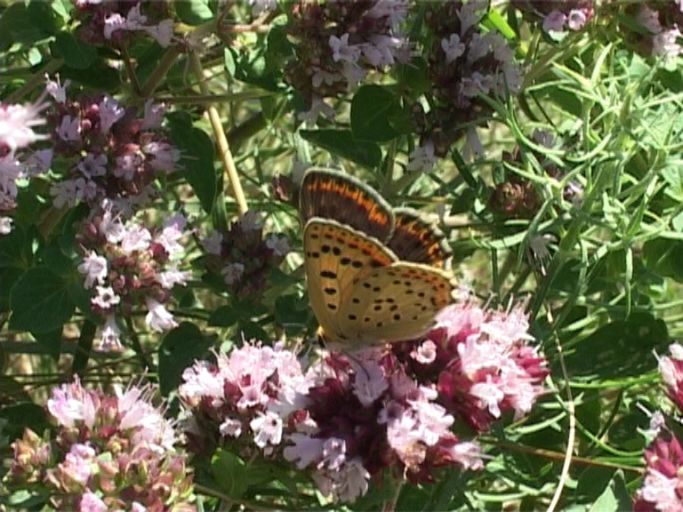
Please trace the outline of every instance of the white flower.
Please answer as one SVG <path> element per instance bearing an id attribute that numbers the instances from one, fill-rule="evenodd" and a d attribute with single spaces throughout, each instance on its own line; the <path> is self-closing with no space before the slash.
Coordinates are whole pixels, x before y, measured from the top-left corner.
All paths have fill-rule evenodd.
<path id="1" fill-rule="evenodd" d="M 238 420 L 230 418 L 226 418 L 223 422 L 219 427 L 219 431 L 223 436 L 238 437 L 242 434 L 242 423 Z"/>
<path id="2" fill-rule="evenodd" d="M 159 284 L 165 289 L 169 289 L 173 288 L 177 284 L 181 285 L 185 285 L 192 275 L 190 271 L 180 271 L 176 268 L 172 268 L 168 270 L 158 273 L 156 277 Z"/>
<path id="3" fill-rule="evenodd" d="M 663 30 L 663 28 L 659 20 L 659 15 L 658 11 L 652 9 L 645 5 L 641 5 L 636 16 L 636 21 L 643 27 L 653 34 L 657 34 Z"/>
<path id="4" fill-rule="evenodd" d="M 77 169 L 87 177 L 93 177 L 104 176 L 106 173 L 107 156 L 104 154 L 97 155 L 89 152 L 77 165 Z"/>
<path id="5" fill-rule="evenodd" d="M 278 415 L 271 411 L 269 411 L 264 414 L 261 413 L 250 422 L 250 427 L 255 435 L 254 441 L 257 446 L 264 449 L 268 444 L 275 445 L 280 444 L 282 438 L 283 426 L 283 421 Z"/>
<path id="6" fill-rule="evenodd" d="M 17 160 L 16 160 L 11 153 L 3 157 L 0 157 L 0 191 L 3 191 L 12 197 L 16 197 L 18 191 L 16 184 L 16 180 L 22 176 L 22 168 Z"/>
<path id="7" fill-rule="evenodd" d="M 66 180 L 68 181 L 59 182 L 53 185 L 50 190 L 50 193 L 53 197 L 53 203 L 56 208 L 60 209 L 64 207 L 71 207 L 75 205 L 77 201 L 77 195 L 76 184 L 74 180 Z"/>
<path id="8" fill-rule="evenodd" d="M 585 25 L 587 21 L 587 17 L 585 11 L 581 9 L 572 9 L 569 13 L 567 20 L 568 27 L 572 30 L 579 30 Z"/>
<path id="9" fill-rule="evenodd" d="M 441 46 L 446 56 L 446 62 L 450 63 L 454 61 L 459 57 L 464 54 L 466 48 L 464 43 L 460 39 L 459 35 L 454 33 L 449 36 L 451 37 L 442 39 Z"/>
<path id="10" fill-rule="evenodd" d="M 151 98 L 145 103 L 144 110 L 144 114 L 140 129 L 146 130 L 160 128 L 166 111 L 166 106 L 162 103 L 154 103 Z"/>
<path id="11" fill-rule="evenodd" d="M 245 266 L 238 262 L 227 264 L 221 272 L 224 277 L 225 284 L 232 285 L 238 282 L 241 278 L 245 270 Z"/>
<path id="12" fill-rule="evenodd" d="M 158 25 L 153 25 L 140 28 L 153 38 L 161 47 L 168 47 L 172 41 L 174 30 L 174 23 L 172 19 L 166 19 L 161 21 Z"/>
<path id="13" fill-rule="evenodd" d="M 422 145 L 415 148 L 409 155 L 409 162 L 407 166 L 407 171 L 414 171 L 427 172 L 431 170 L 436 162 L 436 159 L 434 151 L 434 145 L 432 141 L 426 140 Z"/>
<path id="14" fill-rule="evenodd" d="M 309 125 L 314 125 L 321 114 L 326 118 L 330 119 L 334 119 L 335 113 L 334 109 L 329 105 L 324 102 L 320 97 L 313 97 L 311 104 L 311 108 L 307 111 L 298 113 L 297 118 Z"/>
<path id="15" fill-rule="evenodd" d="M 201 243 L 206 252 L 213 255 L 220 255 L 222 251 L 221 245 L 223 240 L 223 235 L 219 232 L 214 230 L 205 237 Z"/>
<path id="16" fill-rule="evenodd" d="M 11 152 L 27 146 L 43 137 L 37 134 L 33 131 L 33 127 L 44 124 L 44 120 L 37 115 L 46 107 L 42 104 L 31 104 L 26 106 L 16 105 L 8 105 L 0 103 L 0 146 L 8 146 Z"/>
<path id="17" fill-rule="evenodd" d="M 349 34 L 345 33 L 339 38 L 333 35 L 329 36 L 329 45 L 333 53 L 332 57 L 335 62 L 344 61 L 351 63 L 356 63 L 361 54 L 361 48 L 357 45 L 348 45 Z"/>
<path id="18" fill-rule="evenodd" d="M 287 237 L 274 234 L 269 234 L 265 241 L 265 245 L 271 250 L 278 256 L 285 256 L 289 253 L 291 249 Z"/>
<path id="19" fill-rule="evenodd" d="M 95 251 L 91 251 L 89 255 L 84 258 L 83 262 L 78 267 L 78 271 L 83 274 L 85 274 L 85 279 L 84 286 L 87 288 L 92 288 L 95 283 L 103 284 L 108 274 L 108 263 L 106 258 L 98 255 Z"/>
<path id="20" fill-rule="evenodd" d="M 111 314 L 106 317 L 105 325 L 101 329 L 94 348 L 97 351 L 103 352 L 118 353 L 123 352 L 124 348 L 120 340 L 120 336 L 121 332 L 116 321 L 115 315 Z"/>
<path id="21" fill-rule="evenodd" d="M 56 81 L 53 81 L 48 78 L 46 88 L 47 93 L 58 103 L 63 104 L 66 102 L 66 90 L 72 81 L 66 80 L 62 86 L 58 76 Z"/>
<path id="22" fill-rule="evenodd" d="M 567 21 L 566 15 L 560 11 L 554 10 L 544 17 L 542 26 L 544 31 L 549 33 L 552 32 L 562 32 Z"/>
<path id="23" fill-rule="evenodd" d="M 677 27 L 672 29 L 667 30 L 655 35 L 653 38 L 653 55 L 663 57 L 665 62 L 669 63 L 681 54 L 682 48 L 677 41 L 681 34 Z"/>
<path id="24" fill-rule="evenodd" d="M 259 15 L 265 12 L 269 12 L 275 10 L 277 7 L 277 0 L 248 0 L 248 4 L 252 6 L 252 11 L 254 15 Z"/>
<path id="25" fill-rule="evenodd" d="M 8 217 L 4 217 L 0 216 L 0 235 L 5 235 L 9 234 L 12 230 L 12 223 L 13 223 L 12 219 Z"/>
<path id="26" fill-rule="evenodd" d="M 110 40 L 114 32 L 120 30 L 125 30 L 127 27 L 126 21 L 119 13 L 115 13 L 106 17 L 104 21 L 104 28 L 103 32 L 105 39 Z"/>
<path id="27" fill-rule="evenodd" d="M 103 134 L 107 134 L 113 125 L 125 115 L 125 109 L 115 99 L 109 96 L 105 96 L 99 104 L 100 128 L 100 132 Z"/>
<path id="28" fill-rule="evenodd" d="M 97 286 L 96 289 L 97 295 L 91 299 L 91 303 L 96 306 L 104 310 L 107 310 L 120 303 L 120 296 L 115 293 L 112 287 Z"/>
<path id="29" fill-rule="evenodd" d="M 50 148 L 34 151 L 25 162 L 26 172 L 27 176 L 35 176 L 47 172 L 51 166 L 54 153 L 53 149 Z"/>
<path id="30" fill-rule="evenodd" d="M 180 151 L 172 145 L 166 142 L 153 141 L 142 147 L 145 154 L 149 155 L 152 157 L 149 161 L 149 165 L 153 170 L 158 171 L 170 172 L 174 171 L 181 156 Z"/>
<path id="31" fill-rule="evenodd" d="M 491 376 L 487 374 L 486 382 L 479 382 L 471 386 L 469 393 L 473 396 L 479 399 L 481 409 L 487 409 L 493 417 L 498 418 L 501 416 L 500 406 L 500 402 L 504 399 L 505 395 L 498 384 L 494 383 Z"/>
<path id="32" fill-rule="evenodd" d="M 469 2 L 463 5 L 458 13 L 458 16 L 460 20 L 460 35 L 464 36 L 469 29 L 479 22 L 483 15 L 482 12 L 486 5 L 481 0 L 470 0 Z"/>
<path id="33" fill-rule="evenodd" d="M 480 158 L 483 154 L 484 150 L 480 139 L 477 132 L 476 128 L 471 126 L 467 129 L 465 144 L 463 148 L 463 156 L 466 160 Z"/>
<path id="34" fill-rule="evenodd" d="M 148 249 L 152 238 L 150 232 L 145 228 L 137 224 L 133 224 L 126 227 L 121 240 L 121 248 L 126 254 L 130 254 L 135 251 L 143 251 Z"/>
<path id="35" fill-rule="evenodd" d="M 179 214 L 175 214 L 164 222 L 164 226 L 161 233 L 157 236 L 155 241 L 163 246 L 171 259 L 176 259 L 184 254 L 184 247 L 178 242 L 183 236 L 183 229 L 185 228 L 187 221 L 183 215 Z"/>
<path id="36" fill-rule="evenodd" d="M 239 220 L 239 224 L 241 228 L 244 232 L 256 231 L 262 228 L 263 224 L 263 220 L 260 214 L 253 210 L 248 210 Z"/>
<path id="37" fill-rule="evenodd" d="M 146 303 L 149 311 L 146 316 L 145 319 L 146 324 L 152 329 L 158 332 L 162 332 L 173 328 L 178 325 L 174 319 L 172 314 L 166 309 L 164 305 L 151 298 L 147 298 Z"/>
<path id="38" fill-rule="evenodd" d="M 355 371 L 355 378 L 353 384 L 353 393 L 363 405 L 367 407 L 380 397 L 389 386 L 388 381 L 381 366 L 374 361 L 363 361 L 362 366 L 357 364 L 353 364 Z"/>
<path id="39" fill-rule="evenodd" d="M 410 353 L 411 358 L 422 364 L 429 364 L 433 362 L 436 358 L 437 354 L 437 347 L 435 343 L 431 340 L 427 340 L 424 342 Z"/>
<path id="40" fill-rule="evenodd" d="M 72 117 L 67 115 L 62 118 L 60 125 L 57 130 L 57 134 L 62 140 L 67 141 L 76 141 L 80 140 L 80 135 L 81 131 L 80 120 L 78 117 Z"/>

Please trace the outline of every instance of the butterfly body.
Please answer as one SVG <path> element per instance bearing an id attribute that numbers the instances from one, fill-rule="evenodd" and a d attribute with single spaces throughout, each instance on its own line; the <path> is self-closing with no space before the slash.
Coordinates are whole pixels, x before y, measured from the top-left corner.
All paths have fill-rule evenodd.
<path id="1" fill-rule="evenodd" d="M 373 190 L 357 180 L 335 171 L 312 168 L 304 176 L 300 199 L 301 213 L 304 220 L 304 245 L 305 267 L 310 303 L 321 328 L 325 341 L 346 347 L 354 348 L 391 341 L 411 339 L 424 333 L 432 326 L 434 315 L 451 301 L 453 286 L 451 274 L 444 270 L 449 254 L 442 235 L 411 210 L 400 209 L 394 210 Z"/>

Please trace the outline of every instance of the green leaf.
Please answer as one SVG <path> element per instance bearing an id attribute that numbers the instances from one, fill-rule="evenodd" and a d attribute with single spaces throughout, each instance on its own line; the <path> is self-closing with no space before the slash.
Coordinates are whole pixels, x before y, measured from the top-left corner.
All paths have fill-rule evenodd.
<path id="1" fill-rule="evenodd" d="M 205 337 L 196 325 L 188 322 L 184 322 L 166 334 L 159 348 L 159 365 L 158 370 L 161 395 L 166 396 L 178 387 L 182 381 L 181 377 L 184 370 L 193 364 L 195 360 L 199 359 L 206 355 L 213 342 L 210 338 Z"/>
<path id="2" fill-rule="evenodd" d="M 105 92 L 115 92 L 121 87 L 121 81 L 119 71 L 114 68 L 107 65 L 100 59 L 96 59 L 89 68 L 81 69 L 67 67 L 60 69 L 60 75 L 62 79 L 69 79 L 82 85 Z"/>
<path id="3" fill-rule="evenodd" d="M 188 116 L 182 113 L 169 116 L 171 131 L 171 137 L 174 143 L 181 151 L 180 165 L 185 178 L 192 187 L 204 210 L 208 213 L 212 211 L 217 192 L 217 177 L 214 165 L 214 145 L 210 137 L 202 130 L 192 126 Z"/>
<path id="4" fill-rule="evenodd" d="M 615 379 L 642 375 L 657 368 L 657 361 L 652 355 L 653 351 L 661 353 L 666 350 L 669 340 L 668 330 L 664 322 L 647 313 L 634 313 L 626 320 L 613 321 L 601 327 L 579 343 L 574 352 L 566 355 L 566 363 L 571 375 L 592 376 L 599 375 L 604 379 Z"/>
<path id="5" fill-rule="evenodd" d="M 389 88 L 377 85 L 367 85 L 360 87 L 352 99 L 350 116 L 352 132 L 355 139 L 379 142 L 389 141 L 399 134 L 390 124 L 389 120 L 396 112 L 400 112 L 400 105 L 398 99 Z"/>
<path id="6" fill-rule="evenodd" d="M 228 304 L 220 307 L 212 312 L 208 320 L 208 325 L 212 327 L 230 327 L 235 324 L 240 318 L 240 312 Z"/>
<path id="7" fill-rule="evenodd" d="M 224 493 L 228 496 L 234 498 L 240 498 L 248 488 L 249 482 L 247 478 L 248 474 L 245 461 L 233 454 L 220 449 L 212 459 L 211 464 L 211 468 L 214 479 Z"/>
<path id="8" fill-rule="evenodd" d="M 11 324 L 13 328 L 38 333 L 44 333 L 58 329 L 72 317 L 75 307 L 69 296 L 67 280 L 47 267 L 37 267 L 29 270 L 22 275 L 13 286 L 10 295 L 10 306 L 12 310 Z"/>
<path id="9" fill-rule="evenodd" d="M 300 135 L 306 140 L 323 148 L 331 153 L 342 157 L 364 166 L 371 168 L 375 168 L 381 163 L 382 153 L 380 148 L 377 144 L 370 142 L 356 140 L 350 130 L 321 129 L 323 130 L 300 130 Z"/>
<path id="10" fill-rule="evenodd" d="M 40 333 L 32 333 L 33 336 L 38 344 L 42 346 L 51 357 L 56 361 L 58 360 L 61 352 L 62 334 L 63 330 L 61 326 L 59 328 L 48 332 Z"/>
<path id="11" fill-rule="evenodd" d="M 233 55 L 233 51 L 229 48 L 224 48 L 224 65 L 227 72 L 230 77 L 234 77 L 235 73 L 236 67 L 235 57 Z"/>
<path id="12" fill-rule="evenodd" d="M 683 282 L 683 242 L 676 240 L 671 240 L 660 238 L 648 241 L 644 244 L 642 253 L 645 264 L 647 268 L 663 277 L 671 278 L 679 282 Z"/>
<path id="13" fill-rule="evenodd" d="M 213 19 L 214 15 L 211 9 L 209 0 L 179 0 L 174 2 L 176 14 L 177 14 L 181 21 L 189 25 L 199 25 Z"/>
<path id="14" fill-rule="evenodd" d="M 428 75 L 428 63 L 421 57 L 415 57 L 409 63 L 403 64 L 398 64 L 397 69 L 397 76 L 400 84 L 411 98 L 417 98 L 430 90 L 432 85 Z"/>
<path id="15" fill-rule="evenodd" d="M 597 499 L 589 510 L 589 512 L 616 512 L 632 509 L 632 502 L 625 484 L 623 473 L 620 469 L 615 474 L 612 480 L 601 496 Z"/>
<path id="16" fill-rule="evenodd" d="M 39 434 L 49 427 L 47 416 L 44 408 L 33 403 L 28 402 L 9 405 L 0 409 L 0 418 L 8 421 L 4 431 L 12 439 L 21 437 L 25 428 L 29 428 Z"/>
<path id="17" fill-rule="evenodd" d="M 96 60 L 98 55 L 96 48 L 92 45 L 87 44 L 79 40 L 70 32 L 60 32 L 56 37 L 54 44 L 55 51 L 64 59 L 66 66 L 76 69 L 86 69 L 90 67 L 92 63 Z"/>
<path id="18" fill-rule="evenodd" d="M 0 236 L 0 268 L 7 267 L 25 269 L 30 267 L 32 260 L 32 251 L 31 242 L 28 235 L 20 226 L 16 226 L 14 230 L 9 235 Z"/>
<path id="19" fill-rule="evenodd" d="M 51 36 L 56 31 L 56 25 L 55 14 L 52 10 L 47 2 L 37 1 L 27 5 L 17 2 L 10 5 L 0 16 L 0 34 L 5 34 L 11 42 L 20 43 L 28 46 L 45 39 Z M 0 39 L 0 44 L 6 43 L 3 39 Z"/>
<path id="20" fill-rule="evenodd" d="M 483 24 L 489 28 L 493 27 L 507 39 L 512 40 L 516 38 L 516 33 L 508 23 L 501 13 L 497 9 L 493 8 L 488 11 Z"/>

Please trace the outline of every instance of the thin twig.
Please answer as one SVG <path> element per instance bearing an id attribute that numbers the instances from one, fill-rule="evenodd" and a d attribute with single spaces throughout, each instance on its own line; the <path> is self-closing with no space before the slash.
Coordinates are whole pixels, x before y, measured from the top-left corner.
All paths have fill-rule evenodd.
<path id="1" fill-rule="evenodd" d="M 246 213 L 248 207 L 244 193 L 225 132 L 223 128 L 218 110 L 212 105 L 208 105 L 206 111 L 214 133 L 220 154 L 221 160 L 231 186 L 232 194 L 236 201 L 240 214 Z M 204 79 L 204 72 L 200 61 L 195 52 L 190 57 L 191 64 L 199 82 L 199 86 L 202 94 L 209 95 L 209 89 Z"/>
<path id="2" fill-rule="evenodd" d="M 480 437 L 479 442 L 483 444 L 488 444 L 502 448 L 543 458 L 556 461 L 564 461 L 566 457 L 566 451 L 565 453 L 539 448 L 522 445 L 516 443 Z M 632 466 L 582 457 L 576 456 L 572 456 L 572 462 L 580 465 L 592 467 L 600 467 L 621 470 L 639 474 L 644 474 L 644 468 Z"/>
<path id="3" fill-rule="evenodd" d="M 567 446 L 561 473 L 556 490 L 546 512 L 553 512 L 558 504 L 569 475 L 569 470 L 571 465 L 575 441 L 576 429 L 576 420 L 574 402 L 571 386 L 566 385 L 567 399 L 567 410 L 569 414 L 569 429 L 567 441 Z M 565 382 L 569 382 L 568 372 L 566 367 L 561 343 L 558 336 L 555 335 L 556 346 L 562 374 Z M 547 316 L 551 325 L 553 324 L 552 314 L 548 308 Z"/>
<path id="4" fill-rule="evenodd" d="M 138 97 L 142 96 L 141 87 L 134 69 L 126 46 L 124 44 L 121 49 L 122 51 L 124 64 L 128 75 L 135 93 Z"/>

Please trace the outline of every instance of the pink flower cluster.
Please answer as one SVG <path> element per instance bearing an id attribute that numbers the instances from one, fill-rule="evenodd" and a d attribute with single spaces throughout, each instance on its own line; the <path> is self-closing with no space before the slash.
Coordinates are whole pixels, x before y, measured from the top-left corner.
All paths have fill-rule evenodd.
<path id="1" fill-rule="evenodd" d="M 528 319 L 521 309 L 513 309 L 507 312 L 486 310 L 472 303 L 462 303 L 449 306 L 440 312 L 436 319 L 436 326 L 423 341 L 395 345 L 394 350 L 407 367 L 409 375 L 414 375 L 421 382 L 433 383 L 439 394 L 439 402 L 445 405 L 449 411 L 478 431 L 484 431 L 505 413 L 512 412 L 516 419 L 528 414 L 538 397 L 544 393 L 543 381 L 548 373 L 546 360 L 529 342 L 533 339 L 528 332 Z"/>
<path id="2" fill-rule="evenodd" d="M 187 420 L 187 435 L 191 446 L 198 451 L 205 451 L 221 439 L 243 441 L 241 451 L 244 456 L 252 453 L 254 445 L 268 454 L 281 444 L 286 419 L 296 408 L 301 395 L 305 395 L 310 385 L 295 354 L 280 345 L 270 347 L 257 344 L 246 344 L 227 355 L 218 353 L 215 364 L 200 360 L 182 374 L 184 382 L 179 389 L 179 395 L 185 407 L 193 413 Z"/>
<path id="3" fill-rule="evenodd" d="M 203 244 L 206 254 L 206 265 L 210 272 L 221 276 L 223 281 L 234 296 L 241 298 L 257 296 L 265 289 L 267 276 L 270 270 L 280 265 L 290 250 L 288 238 L 282 234 L 269 233 L 264 235 L 262 219 L 258 213 L 250 210 L 237 221 L 232 223 L 227 231 L 214 231 L 204 239 Z"/>
<path id="4" fill-rule="evenodd" d="M 405 19 L 408 9 L 407 0 L 372 0 L 360 2 L 318 2 L 300 1 L 291 7 L 288 35 L 296 41 L 296 58 L 291 60 L 285 70 L 286 79 L 304 98 L 310 109 L 301 119 L 314 123 L 320 113 L 330 116 L 334 113 L 330 106 L 323 102 L 324 97 L 334 97 L 355 86 L 372 70 L 382 70 L 409 58 L 409 51 L 406 37 L 401 33 L 401 26 Z"/>
<path id="5" fill-rule="evenodd" d="M 56 208 L 71 207 L 82 201 L 91 206 L 98 205 L 106 198 L 113 200 L 121 211 L 131 211 L 149 198 L 153 193 L 153 182 L 160 176 L 174 171 L 180 156 L 179 151 L 168 142 L 160 129 L 165 111 L 164 106 L 146 103 L 143 118 L 137 117 L 134 109 L 127 109 L 111 96 L 85 97 L 70 101 L 66 94 L 67 82 L 63 86 L 55 82 L 48 82 L 48 91 L 56 101 L 50 115 L 53 124 L 52 143 L 55 155 L 66 160 L 69 169 L 65 177 L 54 184 L 51 190 Z"/>
<path id="6" fill-rule="evenodd" d="M 683 447 L 678 439 L 669 430 L 662 430 L 655 439 L 645 451 L 645 458 L 647 466 L 643 486 L 637 493 L 633 509 L 636 512 L 675 512 L 683 510 L 683 480 L 681 476 L 681 471 L 683 467 Z"/>
<path id="7" fill-rule="evenodd" d="M 12 219 L 8 216 L 16 207 L 16 200 L 18 193 L 17 181 L 34 173 L 44 172 L 49 167 L 50 155 L 44 152 L 38 152 L 25 158 L 20 152 L 28 146 L 44 137 L 35 132 L 34 128 L 46 123 L 40 114 L 47 106 L 41 97 L 36 103 L 23 106 L 0 103 L 0 236 L 8 234 L 12 231 Z"/>
<path id="8" fill-rule="evenodd" d="M 438 393 L 430 386 L 422 385 L 407 375 L 404 368 L 392 353 L 371 350 L 359 354 L 353 359 L 333 353 L 309 372 L 312 385 L 304 401 L 304 407 L 292 416 L 288 423 L 294 428 L 286 437 L 288 445 L 282 455 L 301 469 L 308 468 L 322 493 L 343 501 L 351 501 L 367 492 L 370 479 L 389 467 L 397 477 L 404 477 L 413 482 L 431 481 L 433 468 L 454 464 L 464 469 L 479 469 L 483 467 L 479 446 L 472 442 L 462 441 L 450 431 L 456 419 L 437 401 Z"/>
<path id="9" fill-rule="evenodd" d="M 542 19 L 543 30 L 549 33 L 554 32 L 560 33 L 567 30 L 576 31 L 581 30 L 594 16 L 594 0 L 558 0 L 554 1 L 542 0 L 512 0 L 512 5 L 524 12 L 526 12 Z"/>
<path id="10" fill-rule="evenodd" d="M 227 355 L 218 355 L 216 363 L 199 362 L 185 372 L 179 394 L 188 412 L 188 436 L 197 450 L 212 450 L 218 444 L 231 442 L 244 457 L 252 457 L 259 451 L 270 458 L 280 457 L 309 472 L 322 493 L 336 500 L 351 502 L 366 492 L 372 478 L 389 469 L 396 477 L 415 482 L 431 482 L 433 470 L 444 465 L 476 470 L 484 466 L 476 442 L 461 439 L 451 430 L 461 420 L 482 431 L 509 410 L 518 417 L 529 412 L 536 398 L 543 392 L 542 381 L 547 373 L 544 360 L 528 343 L 527 322 L 521 312 L 486 312 L 472 304 L 454 305 L 439 316 L 437 327 L 423 340 L 367 350 L 350 355 L 332 352 L 313 362 L 305 372 L 293 354 L 279 345 L 275 348 L 249 344 Z"/>
<path id="11" fill-rule="evenodd" d="M 129 43 L 136 34 L 145 34 L 153 39 L 161 46 L 166 47 L 170 45 L 173 37 L 174 27 L 173 20 L 169 18 L 164 18 L 167 14 L 167 6 L 162 2 L 136 0 L 121 2 L 113 2 L 97 0 L 73 0 L 78 11 L 76 16 L 81 23 L 77 34 L 88 43 L 113 45 L 119 47 Z"/>
<path id="12" fill-rule="evenodd" d="M 683 54 L 683 46 L 678 42 L 683 36 L 681 29 L 683 25 L 683 5 L 680 0 L 666 0 L 657 2 L 644 2 L 629 8 L 628 12 L 634 16 L 636 22 L 642 29 L 641 33 L 635 34 L 628 34 L 642 51 L 663 59 L 665 63 L 672 64 L 679 55 Z"/>
<path id="13" fill-rule="evenodd" d="M 192 473 L 186 462 L 186 455 L 174 447 L 177 441 L 172 425 L 151 402 L 152 388 L 133 386 L 126 390 L 117 389 L 114 395 L 108 395 L 99 390 L 88 390 L 77 381 L 54 389 L 47 408 L 56 426 L 55 440 L 51 443 L 27 429 L 22 438 L 13 443 L 14 454 L 6 480 L 9 486 L 30 487 L 50 497 L 51 505 L 60 510 L 77 510 L 83 512 L 104 512 L 108 510 L 163 511 L 170 509 L 189 512 L 196 509 L 193 505 Z"/>
<path id="14" fill-rule="evenodd" d="M 159 229 L 151 230 L 132 220 L 123 222 L 111 208 L 105 207 L 89 221 L 85 223 L 78 236 L 78 242 L 83 254 L 78 270 L 84 276 L 84 287 L 95 292 L 91 299 L 91 308 L 106 320 L 100 331 L 96 348 L 105 351 L 122 351 L 123 347 L 120 342 L 120 331 L 115 314 L 129 315 L 136 306 L 146 307 L 148 311 L 145 320 L 148 327 L 157 332 L 167 331 L 178 324 L 164 305 L 170 300 L 172 289 L 177 285 L 185 285 L 191 276 L 191 272 L 178 269 L 186 250 L 182 244 L 186 222 L 180 214 L 169 217 Z"/>
<path id="15" fill-rule="evenodd" d="M 661 357 L 659 361 L 659 369 L 668 394 L 671 399 L 677 407 L 679 411 L 683 411 L 683 346 L 676 343 L 669 346 L 670 356 Z"/>
<path id="16" fill-rule="evenodd" d="M 431 47 L 426 49 L 429 76 L 433 100 L 427 113 L 419 102 L 413 105 L 414 122 L 420 135 L 420 144 L 411 154 L 407 169 L 411 171 L 429 171 L 437 158 L 445 156 L 453 144 L 462 137 L 466 137 L 466 151 L 471 155 L 481 154 L 481 144 L 473 126 L 489 116 L 492 108 L 478 96 L 495 96 L 503 98 L 518 91 L 522 82 L 521 70 L 514 60 L 514 53 L 502 36 L 495 31 L 481 31 L 479 24 L 486 12 L 486 3 L 478 0 L 465 3 L 458 0 L 431 3 L 426 6 L 425 23 L 430 33 Z"/>
<path id="17" fill-rule="evenodd" d="M 642 488 L 638 491 L 634 505 L 634 512 L 671 512 L 683 510 L 683 447 L 677 436 L 660 421 L 655 427 L 656 437 L 645 451 L 646 471 Z M 659 367 L 668 395 L 676 406 L 679 416 L 683 410 L 683 346 L 676 343 L 669 346 L 670 356 L 662 356 L 659 361 Z"/>

